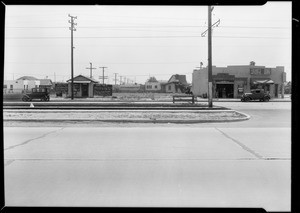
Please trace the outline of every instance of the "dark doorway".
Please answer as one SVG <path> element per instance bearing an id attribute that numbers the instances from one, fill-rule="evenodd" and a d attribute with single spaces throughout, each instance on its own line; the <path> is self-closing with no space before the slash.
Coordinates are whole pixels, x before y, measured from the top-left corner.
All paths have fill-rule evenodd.
<path id="1" fill-rule="evenodd" d="M 233 98 L 234 96 L 234 84 L 216 84 L 216 97 L 219 98 Z"/>
<path id="2" fill-rule="evenodd" d="M 88 97 L 88 84 L 86 83 L 84 84 L 82 84 L 82 97 Z"/>
<path id="3" fill-rule="evenodd" d="M 275 84 L 275 97 L 278 98 L 278 84 Z"/>

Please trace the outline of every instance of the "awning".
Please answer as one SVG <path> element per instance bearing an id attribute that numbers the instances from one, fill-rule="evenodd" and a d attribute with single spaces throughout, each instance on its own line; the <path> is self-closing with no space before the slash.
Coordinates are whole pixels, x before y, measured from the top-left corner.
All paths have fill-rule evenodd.
<path id="1" fill-rule="evenodd" d="M 257 80 L 252 82 L 255 84 L 274 84 L 274 81 L 270 80 Z"/>
<path id="2" fill-rule="evenodd" d="M 274 81 L 270 80 L 269 80 L 265 83 L 268 84 L 274 84 Z"/>

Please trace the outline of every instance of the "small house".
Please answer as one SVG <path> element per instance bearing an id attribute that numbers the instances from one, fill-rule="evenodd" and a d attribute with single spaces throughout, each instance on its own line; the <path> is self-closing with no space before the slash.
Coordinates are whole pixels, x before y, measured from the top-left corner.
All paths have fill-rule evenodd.
<path id="1" fill-rule="evenodd" d="M 164 84 L 165 88 L 165 91 L 168 93 L 181 93 L 185 92 L 185 90 L 188 86 L 188 84 L 186 80 L 186 76 L 185 75 L 181 75 L 175 74 L 177 75 L 172 75 L 168 81 L 168 82 Z"/>
<path id="2" fill-rule="evenodd" d="M 81 75 L 79 75 L 73 78 L 73 85 L 74 97 L 90 97 L 90 98 L 94 97 L 94 85 L 99 82 L 95 80 L 95 79 Z M 70 80 L 67 80 L 68 86 L 68 97 L 71 97 L 71 87 L 72 79 L 68 79 Z"/>

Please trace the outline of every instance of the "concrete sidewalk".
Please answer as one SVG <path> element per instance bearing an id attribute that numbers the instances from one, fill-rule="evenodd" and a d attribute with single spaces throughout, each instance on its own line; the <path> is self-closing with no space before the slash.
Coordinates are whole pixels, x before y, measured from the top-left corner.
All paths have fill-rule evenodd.
<path id="1" fill-rule="evenodd" d="M 238 132 L 236 128 L 194 128 L 178 126 L 171 128 L 152 127 L 140 128 L 118 128 L 114 127 L 102 128 L 85 127 L 40 127 L 32 128 L 24 127 L 4 128 L 5 198 L 6 206 L 38 206 L 133 207 L 234 207 L 263 208 L 267 211 L 290 211 L 291 187 L 290 128 L 240 128 Z M 266 140 L 266 135 L 270 135 L 270 140 Z"/>

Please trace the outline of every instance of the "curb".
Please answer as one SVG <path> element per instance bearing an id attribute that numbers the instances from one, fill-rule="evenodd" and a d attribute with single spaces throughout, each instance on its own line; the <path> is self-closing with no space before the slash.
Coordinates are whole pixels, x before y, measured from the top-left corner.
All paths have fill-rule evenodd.
<path id="1" fill-rule="evenodd" d="M 235 122 L 249 120 L 250 116 L 244 113 L 239 112 L 234 110 L 226 110 L 227 111 L 233 111 L 240 114 L 244 116 L 243 118 L 226 119 L 212 120 L 180 120 L 170 119 L 162 120 L 152 119 L 150 118 L 149 120 L 143 119 L 85 119 L 87 118 L 79 119 L 65 119 L 61 118 L 49 119 L 26 119 L 28 118 L 22 119 L 17 119 L 11 118 L 13 119 L 6 119 L 8 118 L 3 119 L 4 122 L 7 121 L 30 122 L 61 122 L 59 123 L 66 122 L 103 122 L 124 123 L 179 123 L 183 124 L 200 123 L 218 123 L 231 122 Z"/>
<path id="2" fill-rule="evenodd" d="M 238 118 L 240 119 L 224 120 L 226 119 L 220 120 L 156 120 L 152 119 L 148 120 L 129 120 L 107 119 L 103 120 L 87 119 L 67 119 L 69 120 L 63 119 L 14 119 L 3 119 L 4 122 L 7 121 L 29 122 L 60 122 L 58 123 L 67 122 L 94 122 L 92 123 L 99 122 L 103 122 L 110 123 L 108 122 L 115 123 L 182 123 L 186 124 L 197 123 L 218 123 L 233 122 L 244 121 L 250 119 L 248 118 Z"/>
<path id="3" fill-rule="evenodd" d="M 22 112 L 39 113 L 43 112 L 44 113 L 52 113 L 56 112 L 71 113 L 75 113 L 73 112 L 80 113 L 99 112 L 124 112 L 128 111 L 139 112 L 150 112 L 149 109 L 138 109 L 140 110 L 132 109 L 122 109 L 124 110 L 116 109 L 75 109 L 71 110 L 63 111 L 59 109 L 50 109 L 42 108 L 40 109 L 3 109 L 4 112 L 15 112 L 17 111 L 18 113 Z M 151 109 L 151 112 L 176 112 L 201 113 L 209 113 L 228 112 L 237 112 L 236 110 L 228 109 L 218 109 L 210 110 L 204 109 L 177 109 Z M 243 114 L 243 113 L 238 112 L 238 113 Z"/>

